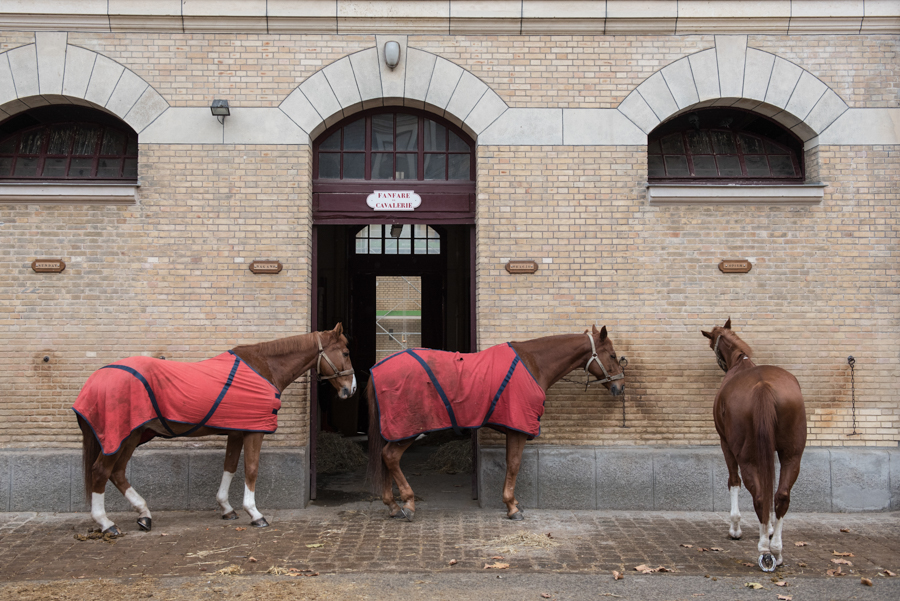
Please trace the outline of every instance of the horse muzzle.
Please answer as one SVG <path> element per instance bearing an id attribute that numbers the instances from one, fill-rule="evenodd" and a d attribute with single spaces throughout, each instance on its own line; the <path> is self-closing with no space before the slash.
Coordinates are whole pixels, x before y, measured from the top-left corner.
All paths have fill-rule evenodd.
<path id="1" fill-rule="evenodd" d="M 613 397 L 617 397 L 623 395 L 625 391 L 625 385 L 617 383 L 611 383 L 609 390 Z"/>
<path id="2" fill-rule="evenodd" d="M 346 399 L 350 397 L 357 392 L 357 381 L 355 375 L 353 375 L 352 382 L 350 386 L 342 386 L 338 394 L 341 399 Z"/>

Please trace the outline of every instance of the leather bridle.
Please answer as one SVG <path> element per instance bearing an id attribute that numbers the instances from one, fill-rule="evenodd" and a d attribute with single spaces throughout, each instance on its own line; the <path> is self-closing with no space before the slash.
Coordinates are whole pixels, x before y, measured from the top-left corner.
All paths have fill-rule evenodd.
<path id="1" fill-rule="evenodd" d="M 316 332 L 316 337 L 319 349 L 316 367 L 317 378 L 319 382 L 344 376 L 351 375 L 355 373 L 354 369 L 339 371 L 335 365 L 325 352 L 318 332 Z M 332 370 L 332 375 L 327 376 L 323 376 L 320 368 L 321 362 L 323 357 Z"/>
<path id="2" fill-rule="evenodd" d="M 595 384 L 603 384 L 625 378 L 624 377 L 624 372 L 613 376 L 610 376 L 603 364 L 599 359 L 594 340 L 592 334 L 586 333 L 590 341 L 592 353 L 586 364 L 584 369 L 590 379 L 589 367 L 592 362 L 596 361 L 602 370 L 605 377 L 604 379 L 598 379 L 594 381 L 588 381 L 586 385 Z"/>

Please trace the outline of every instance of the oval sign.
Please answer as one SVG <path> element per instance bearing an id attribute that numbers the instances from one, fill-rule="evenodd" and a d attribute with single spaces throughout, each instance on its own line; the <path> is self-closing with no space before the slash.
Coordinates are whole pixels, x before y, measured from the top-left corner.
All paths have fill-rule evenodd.
<path id="1" fill-rule="evenodd" d="M 366 200 L 368 206 L 377 211 L 412 211 L 421 205 L 421 197 L 413 191 L 407 191 L 393 190 L 391 191 L 375 191 L 369 195 Z"/>

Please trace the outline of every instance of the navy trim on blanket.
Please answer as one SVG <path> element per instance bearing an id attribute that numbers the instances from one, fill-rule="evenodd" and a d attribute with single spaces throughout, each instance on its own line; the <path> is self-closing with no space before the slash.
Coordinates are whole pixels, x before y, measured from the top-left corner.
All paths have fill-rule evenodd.
<path id="1" fill-rule="evenodd" d="M 240 357 L 235 356 L 235 361 L 226 382 L 221 391 L 207 415 L 196 426 L 177 436 L 188 436 L 193 433 L 206 424 L 216 411 L 224 397 L 226 395 L 232 384 L 237 370 L 241 363 Z"/>
<path id="2" fill-rule="evenodd" d="M 111 364 L 99 369 L 113 368 L 124 371 L 130 374 L 140 381 L 144 387 L 147 393 L 156 414 L 162 425 L 173 437 L 177 436 L 167 423 L 160 410 L 157 400 L 153 391 L 146 379 L 136 370 L 128 366 Z"/>
<path id="3" fill-rule="evenodd" d="M 461 432 L 451 405 L 447 396 L 427 362 L 411 350 L 407 350 L 406 352 L 419 362 L 427 374 L 443 402 L 449 417 L 454 433 L 460 436 Z"/>
<path id="4" fill-rule="evenodd" d="M 245 361 L 235 354 L 233 350 L 229 350 L 228 353 L 234 356 L 249 369 L 255 373 L 261 378 L 265 381 L 272 386 L 272 387 L 276 392 L 274 396 L 280 400 L 281 396 L 281 393 L 277 387 L 270 381 L 259 373 L 258 371 Z"/>
<path id="5" fill-rule="evenodd" d="M 512 377 L 516 368 L 520 361 L 520 357 L 516 354 L 506 375 L 503 381 L 492 400 L 490 407 L 482 423 L 481 427 L 487 424 L 496 407 L 498 401 Z"/>

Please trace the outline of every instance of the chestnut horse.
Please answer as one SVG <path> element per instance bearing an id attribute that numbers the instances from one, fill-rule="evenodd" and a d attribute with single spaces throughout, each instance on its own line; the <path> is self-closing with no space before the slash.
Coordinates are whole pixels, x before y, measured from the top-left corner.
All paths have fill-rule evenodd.
<path id="1" fill-rule="evenodd" d="M 714 327 L 711 332 L 700 331 L 708 339 L 721 369 L 726 372 L 714 402 L 714 420 L 729 473 L 728 487 L 731 494 L 730 534 L 735 540 L 741 537 L 738 497 L 742 475 L 744 484 L 752 497 L 759 524 L 758 564 L 763 571 L 770 572 L 783 563 L 782 552 L 782 536 L 783 520 L 790 503 L 790 491 L 798 476 L 807 434 L 805 407 L 798 381 L 791 373 L 777 366 L 756 366 L 750 358 L 752 351 L 732 330 L 730 317 L 723 327 Z M 777 491 L 773 493 L 775 474 L 774 456 L 777 451 L 780 464 L 780 476 Z M 773 526 L 770 514 L 773 502 L 776 520 Z"/>
<path id="2" fill-rule="evenodd" d="M 515 486 L 526 441 L 539 434 L 538 421 L 543 412 L 543 405 L 548 388 L 579 366 L 598 379 L 589 383 L 602 383 L 615 397 L 624 393 L 624 374 L 605 326 L 599 332 L 594 326 L 591 333 L 553 336 L 495 346 L 479 353 L 465 354 L 425 350 L 406 351 L 393 355 L 374 367 L 367 388 L 370 418 L 368 475 L 375 494 L 379 495 L 390 510 L 390 516 L 412 521 L 415 513 L 415 495 L 399 467 L 400 458 L 418 434 L 443 429 L 490 427 L 506 435 L 506 453 L 507 469 L 502 495 L 509 519 L 520 520 L 524 518 L 523 509 L 515 498 Z M 457 367 L 465 363 L 478 363 L 477 357 L 497 351 L 503 353 L 502 358 L 493 362 L 493 378 L 481 377 L 491 370 L 483 369 L 474 375 Z M 381 365 L 388 366 L 392 360 L 400 367 L 395 374 L 378 371 Z M 398 486 L 401 504 L 394 502 L 393 483 Z M 482 389 L 478 386 L 482 380 L 491 382 Z M 521 416 L 527 414 L 528 422 L 523 422 Z M 408 354 L 414 359 L 403 359 Z"/>
<path id="3" fill-rule="evenodd" d="M 151 530 L 151 515 L 146 503 L 126 479 L 126 466 L 137 446 L 157 435 L 169 438 L 186 436 L 227 435 L 224 473 L 216 499 L 226 520 L 238 519 L 229 502 L 228 493 L 243 447 L 245 483 L 243 505 L 255 527 L 265 527 L 269 524 L 255 506 L 255 490 L 261 445 L 264 435 L 275 430 L 281 393 L 300 376 L 315 366 L 319 379 L 329 380 L 342 398 L 346 399 L 356 392 L 356 381 L 341 323 L 331 331 L 316 332 L 250 345 L 241 345 L 216 358 L 198 363 L 179 363 L 146 357 L 136 357 L 115 363 L 94 373 L 85 385 L 74 407 L 83 436 L 83 464 L 86 500 L 91 504 L 91 515 L 105 533 L 117 535 L 121 532 L 106 515 L 104 497 L 107 481 L 111 480 L 139 514 L 138 525 L 143 531 Z M 161 412 L 162 397 L 174 388 L 201 388 L 202 419 L 186 422 Z M 256 421 L 244 428 L 215 426 L 223 413 L 235 415 L 238 423 L 250 413 Z M 201 373 L 193 370 L 214 363 L 224 363 L 227 375 L 205 383 L 203 375 L 209 376 L 210 368 Z M 178 381 L 166 375 L 166 364 L 176 364 Z M 113 434 L 100 439 L 102 432 Z"/>

